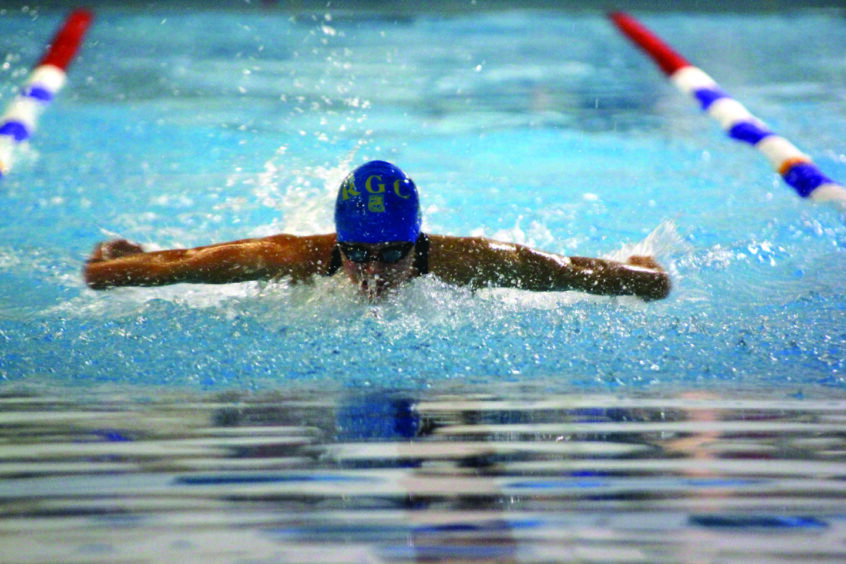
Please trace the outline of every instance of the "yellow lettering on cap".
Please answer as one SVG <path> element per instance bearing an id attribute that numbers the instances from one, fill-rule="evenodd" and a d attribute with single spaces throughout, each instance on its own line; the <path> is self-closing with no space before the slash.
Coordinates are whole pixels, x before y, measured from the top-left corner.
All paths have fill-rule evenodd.
<path id="1" fill-rule="evenodd" d="M 353 175 L 349 175 L 344 181 L 342 185 L 342 200 L 346 200 L 354 196 L 359 196 L 360 192 L 356 190 L 356 188 Z"/>
<path id="2" fill-rule="evenodd" d="M 394 181 L 394 191 L 397 196 L 404 199 L 409 199 L 411 196 L 411 192 L 404 195 L 399 191 L 404 182 L 401 178 Z"/>
<path id="3" fill-rule="evenodd" d="M 372 175 L 367 178 L 365 185 L 366 191 L 372 194 L 376 194 L 385 192 L 385 184 L 381 183 L 382 177 L 379 175 Z M 373 183 L 374 178 L 380 181 L 376 186 L 374 190 Z"/>
<path id="4" fill-rule="evenodd" d="M 368 211 L 376 213 L 385 213 L 384 197 L 381 195 L 370 195 L 368 202 Z"/>

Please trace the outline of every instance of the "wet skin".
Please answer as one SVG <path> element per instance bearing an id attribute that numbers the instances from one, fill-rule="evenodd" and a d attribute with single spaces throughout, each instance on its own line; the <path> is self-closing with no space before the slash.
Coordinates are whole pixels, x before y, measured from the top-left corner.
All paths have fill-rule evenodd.
<path id="1" fill-rule="evenodd" d="M 359 288 L 360 292 L 371 300 L 375 299 L 396 288 L 415 274 L 413 265 L 414 261 L 414 248 L 399 261 L 392 263 L 374 260 L 358 263 L 350 261 L 345 254 L 341 253 L 343 268 L 346 274 L 355 286 Z M 371 251 L 371 257 L 382 249 L 395 244 L 396 243 L 365 244 L 355 244 Z"/>
<path id="2" fill-rule="evenodd" d="M 302 236 L 283 234 L 221 243 L 188 249 L 174 249 L 146 252 L 139 245 L 123 240 L 106 241 L 97 245 L 86 263 L 84 273 L 87 284 L 95 290 L 123 286 L 156 286 L 181 283 L 203 283 L 216 284 L 288 278 L 293 282 L 304 282 L 315 276 L 331 274 L 332 253 L 337 243 L 336 234 Z M 479 237 L 458 237 L 429 234 L 428 273 L 446 283 L 474 288 L 495 287 L 510 287 L 536 291 L 581 291 L 602 295 L 635 295 L 646 301 L 667 298 L 672 286 L 670 278 L 652 256 L 631 256 L 624 262 L 585 257 L 567 257 L 539 251 L 516 244 L 499 242 Z M 374 299 L 410 278 L 420 275 L 414 264 L 414 251 L 410 252 L 395 264 L 385 261 L 354 263 L 342 255 L 342 265 L 347 277 L 367 296 Z M 365 258 L 392 257 L 392 252 L 379 253 L 380 249 L 396 244 L 387 243 L 376 245 L 360 245 L 358 256 Z"/>

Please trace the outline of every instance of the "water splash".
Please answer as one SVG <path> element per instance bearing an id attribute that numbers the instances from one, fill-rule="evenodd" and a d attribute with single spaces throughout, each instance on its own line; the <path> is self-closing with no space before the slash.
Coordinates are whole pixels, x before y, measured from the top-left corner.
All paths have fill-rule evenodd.
<path id="1" fill-rule="evenodd" d="M 682 239 L 679 233 L 674 220 L 666 220 L 660 224 L 641 241 L 624 245 L 619 249 L 609 254 L 606 258 L 623 262 L 631 256 L 671 257 L 691 252 L 693 247 Z"/>
<path id="2" fill-rule="evenodd" d="M 253 230 L 251 236 L 266 236 L 282 232 L 298 235 L 305 235 L 334 232 L 333 208 L 338 187 L 351 169 L 359 149 L 365 144 L 362 141 L 334 164 L 295 166 L 284 161 L 288 149 L 283 144 L 264 165 L 264 171 L 253 178 L 243 181 L 245 185 L 250 186 L 254 197 L 265 207 L 278 211 L 278 218 Z"/>

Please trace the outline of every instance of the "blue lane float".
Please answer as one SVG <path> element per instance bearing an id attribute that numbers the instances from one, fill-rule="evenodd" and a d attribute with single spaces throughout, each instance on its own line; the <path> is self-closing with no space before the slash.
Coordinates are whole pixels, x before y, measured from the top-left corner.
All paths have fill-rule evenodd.
<path id="1" fill-rule="evenodd" d="M 846 188 L 822 173 L 809 156 L 801 151 L 789 141 L 773 132 L 739 102 L 729 95 L 704 71 L 690 63 L 655 34 L 630 15 L 622 12 L 613 12 L 609 16 L 623 34 L 650 56 L 676 87 L 696 100 L 704 111 L 719 123 L 729 137 L 751 145 L 764 155 L 786 183 L 793 188 L 800 197 L 833 204 L 846 211 Z"/>
<path id="2" fill-rule="evenodd" d="M 78 9 L 69 14 L 59 29 L 42 57 L 31 73 L 20 91 L 8 106 L 0 119 L 0 178 L 8 174 L 12 167 L 16 148 L 22 143 L 28 141 L 35 131 L 40 115 L 62 88 L 66 81 L 67 68 L 75 56 L 92 19 L 92 14 L 86 9 Z"/>

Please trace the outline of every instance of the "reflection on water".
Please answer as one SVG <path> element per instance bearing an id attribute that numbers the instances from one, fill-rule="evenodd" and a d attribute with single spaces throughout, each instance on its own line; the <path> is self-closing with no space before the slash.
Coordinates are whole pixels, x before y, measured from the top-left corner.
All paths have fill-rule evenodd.
<path id="1" fill-rule="evenodd" d="M 0 560 L 4 562 L 394 562 L 446 561 L 565 562 L 839 562 L 846 558 L 846 466 L 845 401 L 804 397 L 778 400 L 737 397 L 729 401 L 704 394 L 658 395 L 625 398 L 551 393 L 515 385 L 502 387 L 495 395 L 481 388 L 385 393 L 308 389 L 252 394 L 161 391 L 153 389 L 43 392 L 4 390 L 0 403 Z"/>

